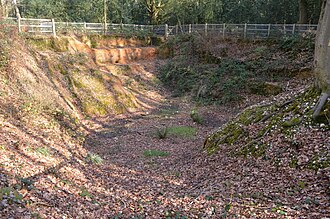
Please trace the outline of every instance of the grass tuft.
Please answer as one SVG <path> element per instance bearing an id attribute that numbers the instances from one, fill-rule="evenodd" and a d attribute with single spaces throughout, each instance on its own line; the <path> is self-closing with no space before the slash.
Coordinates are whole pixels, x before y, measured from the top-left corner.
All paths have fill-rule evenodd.
<path id="1" fill-rule="evenodd" d="M 168 130 L 168 134 L 171 135 L 179 137 L 184 137 L 191 138 L 195 136 L 197 132 L 197 129 L 193 127 L 185 126 L 175 126 L 173 127 L 169 127 Z"/>
<path id="2" fill-rule="evenodd" d="M 50 151 L 49 150 L 47 147 L 39 147 L 35 149 L 35 152 L 41 155 L 45 156 L 49 156 L 50 155 Z"/>
<path id="3" fill-rule="evenodd" d="M 144 156 L 147 157 L 160 157 L 169 156 L 169 153 L 164 151 L 156 150 L 145 150 L 143 153 Z"/>
<path id="4" fill-rule="evenodd" d="M 87 162 L 93 163 L 94 164 L 101 165 L 103 163 L 103 159 L 98 155 L 93 153 L 88 153 L 86 158 Z"/>

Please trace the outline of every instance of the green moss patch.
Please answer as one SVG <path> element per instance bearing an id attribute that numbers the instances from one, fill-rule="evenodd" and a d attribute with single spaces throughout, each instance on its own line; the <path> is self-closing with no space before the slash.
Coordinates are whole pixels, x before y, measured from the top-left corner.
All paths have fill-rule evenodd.
<path id="1" fill-rule="evenodd" d="M 193 127 L 185 126 L 176 126 L 172 127 L 169 127 L 167 128 L 168 134 L 173 136 L 180 137 L 192 138 L 196 135 L 197 131 L 197 129 Z"/>
<path id="2" fill-rule="evenodd" d="M 167 156 L 171 155 L 167 152 L 158 150 L 145 150 L 143 153 L 144 156 L 147 157 L 161 157 Z"/>

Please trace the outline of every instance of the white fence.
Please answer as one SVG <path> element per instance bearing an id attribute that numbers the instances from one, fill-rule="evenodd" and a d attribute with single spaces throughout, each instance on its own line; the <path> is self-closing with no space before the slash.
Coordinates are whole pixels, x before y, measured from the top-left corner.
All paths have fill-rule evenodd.
<path id="1" fill-rule="evenodd" d="M 63 34 L 71 32 L 75 33 L 96 34 L 103 34 L 134 33 L 145 33 L 168 37 L 168 36 L 188 33 L 211 34 L 216 34 L 220 35 L 224 38 L 230 37 L 243 38 L 278 38 L 286 36 L 310 33 L 313 34 L 317 31 L 317 25 L 295 24 L 216 24 L 196 24 L 169 26 L 167 24 L 163 25 L 147 25 L 125 24 L 113 24 L 77 22 L 57 22 L 53 19 L 40 19 L 22 18 L 18 20 L 15 18 L 5 18 L 3 22 L 11 23 L 18 26 L 18 31 L 35 34 L 51 34 L 55 36 L 58 34 Z"/>

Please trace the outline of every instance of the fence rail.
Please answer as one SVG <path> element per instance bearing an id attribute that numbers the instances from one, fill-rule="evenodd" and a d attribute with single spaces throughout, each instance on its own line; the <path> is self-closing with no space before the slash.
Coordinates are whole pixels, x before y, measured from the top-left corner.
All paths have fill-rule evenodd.
<path id="1" fill-rule="evenodd" d="M 3 22 L 10 23 L 18 26 L 18 31 L 34 34 L 49 34 L 55 36 L 58 34 L 64 34 L 69 32 L 91 34 L 107 34 L 105 35 L 123 33 L 147 33 L 166 37 L 188 33 L 211 34 L 216 34 L 220 35 L 224 38 L 230 37 L 243 38 L 279 38 L 285 36 L 290 36 L 300 34 L 315 33 L 317 29 L 317 25 L 305 24 L 224 24 L 194 24 L 170 26 L 166 24 L 164 25 L 147 25 L 125 24 L 111 24 L 97 23 L 75 22 L 57 22 L 53 19 L 43 19 L 23 18 L 19 19 L 13 18 L 4 18 Z"/>

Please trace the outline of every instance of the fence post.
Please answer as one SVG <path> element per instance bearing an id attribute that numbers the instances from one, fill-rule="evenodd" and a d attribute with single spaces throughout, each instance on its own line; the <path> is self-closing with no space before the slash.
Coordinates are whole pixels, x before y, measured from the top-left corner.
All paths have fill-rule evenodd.
<path id="1" fill-rule="evenodd" d="M 271 28 L 271 24 L 269 24 L 268 27 L 268 34 L 267 35 L 269 39 L 270 36 Z"/>
<path id="2" fill-rule="evenodd" d="M 283 27 L 284 36 L 286 36 L 286 24 L 284 22 Z"/>
<path id="3" fill-rule="evenodd" d="M 225 38 L 225 33 L 226 25 L 227 24 L 223 23 L 223 38 Z"/>
<path id="4" fill-rule="evenodd" d="M 107 23 L 105 19 L 104 24 L 104 35 L 108 34 L 107 33 Z"/>
<path id="5" fill-rule="evenodd" d="M 191 33 L 192 31 L 192 24 L 189 24 L 189 28 L 188 32 Z"/>
<path id="6" fill-rule="evenodd" d="M 17 18 L 18 30 L 18 32 L 21 32 L 22 31 L 21 26 L 21 18 Z"/>
<path id="7" fill-rule="evenodd" d="M 55 20 L 53 19 L 51 19 L 52 25 L 52 32 L 54 37 L 56 37 L 56 33 Z"/>
<path id="8" fill-rule="evenodd" d="M 178 25 L 176 25 L 176 35 L 178 35 Z"/>
<path id="9" fill-rule="evenodd" d="M 168 33 L 169 35 L 168 30 L 168 24 L 165 24 L 165 39 L 169 38 L 168 37 Z"/>
<path id="10" fill-rule="evenodd" d="M 293 24 L 292 35 L 296 34 L 295 33 L 296 24 Z"/>
<path id="11" fill-rule="evenodd" d="M 246 39 L 247 35 L 247 23 L 245 23 L 244 26 L 244 39 Z"/>
<path id="12" fill-rule="evenodd" d="M 209 24 L 205 23 L 205 35 L 207 35 L 208 31 L 208 25 Z"/>
<path id="13" fill-rule="evenodd" d="M 87 33 L 87 25 L 85 21 L 84 24 L 84 32 Z"/>

